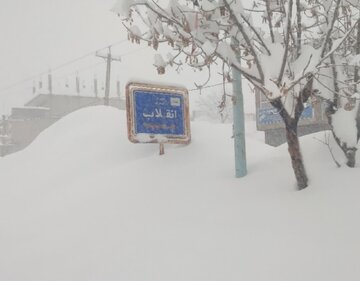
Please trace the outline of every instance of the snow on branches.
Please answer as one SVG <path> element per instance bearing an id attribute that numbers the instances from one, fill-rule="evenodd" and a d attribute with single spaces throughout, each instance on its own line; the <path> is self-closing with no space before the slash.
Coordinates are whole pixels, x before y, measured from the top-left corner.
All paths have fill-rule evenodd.
<path id="1" fill-rule="evenodd" d="M 185 55 L 187 63 L 195 67 L 202 67 L 218 59 L 225 61 L 229 66 L 237 68 L 241 73 L 270 99 L 275 99 L 298 91 L 295 86 L 303 83 L 308 75 L 316 75 L 325 66 L 330 64 L 329 59 L 330 55 L 336 52 L 342 45 L 348 42 L 357 19 L 354 15 L 354 4 L 348 1 L 286 0 L 254 0 L 250 6 L 245 7 L 240 0 L 203 0 L 195 1 L 185 0 L 179 1 L 125 0 L 119 0 L 113 11 L 120 14 L 129 33 L 129 38 L 138 44 L 140 39 L 146 41 L 157 50 L 159 44 L 166 43 L 171 46 L 176 54 L 180 53 Z M 352 19 L 346 22 L 347 27 L 343 27 L 343 18 L 347 15 L 352 15 Z M 244 65 L 236 58 L 240 56 L 245 63 Z M 180 58 L 177 54 L 172 58 Z"/>
<path id="2" fill-rule="evenodd" d="M 289 136 L 288 141 L 296 146 L 297 140 L 296 129 L 299 118 L 304 109 L 304 103 L 316 96 L 328 103 L 328 115 L 330 124 L 337 126 L 339 120 L 348 120 L 348 118 L 336 118 L 336 112 L 341 108 L 355 116 L 358 130 L 357 141 L 360 137 L 360 111 L 355 93 L 359 92 L 358 87 L 360 80 L 359 64 L 360 46 L 360 5 L 358 0 L 254 0 L 250 1 L 232 0 L 119 0 L 112 11 L 122 16 L 124 25 L 129 33 L 129 39 L 136 43 L 145 41 L 156 50 L 160 44 L 168 44 L 174 52 L 165 59 L 161 56 L 155 56 L 155 64 L 160 74 L 165 72 L 167 67 L 186 63 L 195 68 L 200 69 L 220 60 L 230 68 L 236 68 L 258 91 L 262 92 L 279 111 L 287 129 L 293 130 L 296 138 Z M 292 159 L 302 160 L 298 148 L 294 148 L 297 155 L 292 155 Z M 305 176 L 299 186 L 306 186 L 307 180 Z M 298 170 L 305 170 L 300 165 Z M 334 128 L 334 132 L 342 131 Z M 342 138 L 334 133 L 335 137 Z"/>

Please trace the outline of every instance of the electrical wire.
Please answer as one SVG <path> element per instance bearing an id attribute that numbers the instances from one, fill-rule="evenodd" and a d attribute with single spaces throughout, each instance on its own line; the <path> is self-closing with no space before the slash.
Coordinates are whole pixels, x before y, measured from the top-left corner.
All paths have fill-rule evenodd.
<path id="1" fill-rule="evenodd" d="M 117 41 L 115 42 L 110 45 L 96 50 L 85 54 L 81 56 L 64 63 L 57 66 L 51 69 L 51 71 L 56 71 L 69 65 L 79 61 L 83 59 L 93 55 L 97 52 L 105 49 L 111 47 L 119 45 L 128 41 L 127 39 L 123 39 L 125 40 Z M 38 77 L 48 73 L 48 71 L 44 71 L 34 75 L 33 75 L 17 82 L 3 88 L 0 88 L 0 93 L 2 93 L 14 88 L 24 83 L 32 80 L 38 78 Z"/>
<path id="2" fill-rule="evenodd" d="M 59 76 L 54 76 L 54 80 L 57 80 L 65 78 L 74 74 L 79 74 L 84 72 L 95 68 L 99 66 L 99 65 L 103 65 L 107 62 L 104 61 L 102 61 L 95 64 L 92 64 L 92 65 L 81 68 L 79 70 L 73 71 L 63 75 Z"/>

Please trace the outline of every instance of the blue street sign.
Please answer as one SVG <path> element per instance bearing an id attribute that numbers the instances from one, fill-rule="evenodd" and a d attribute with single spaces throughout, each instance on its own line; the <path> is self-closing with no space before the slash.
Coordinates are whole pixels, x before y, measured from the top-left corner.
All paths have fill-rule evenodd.
<path id="1" fill-rule="evenodd" d="M 258 113 L 258 123 L 262 125 L 268 125 L 273 124 L 282 123 L 283 121 L 280 115 L 277 110 L 269 103 L 265 103 L 267 104 L 262 104 L 261 108 L 259 108 Z M 307 105 L 304 109 L 300 118 L 300 120 L 308 119 L 312 119 L 313 117 L 313 109 L 311 105 Z"/>
<path id="2" fill-rule="evenodd" d="M 152 92 L 139 90 L 135 90 L 133 99 L 135 107 L 135 133 L 158 134 L 177 136 L 181 136 L 185 135 L 184 104 L 184 99 L 181 94 L 160 92 Z"/>
<path id="3" fill-rule="evenodd" d="M 133 142 L 151 142 L 174 143 L 188 143 L 190 140 L 190 128 L 188 104 L 188 95 L 186 89 L 151 85 L 135 83 L 130 83 L 127 87 L 127 93 L 128 131 L 129 139 Z"/>

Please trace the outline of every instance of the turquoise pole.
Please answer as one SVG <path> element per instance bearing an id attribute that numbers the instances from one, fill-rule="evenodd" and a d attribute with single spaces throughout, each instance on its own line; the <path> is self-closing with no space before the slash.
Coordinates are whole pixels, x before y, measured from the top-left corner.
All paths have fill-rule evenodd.
<path id="1" fill-rule="evenodd" d="M 245 124 L 244 109 L 242 87 L 241 76 L 240 71 L 233 67 L 232 69 L 233 77 L 233 93 L 234 97 L 233 104 L 233 117 L 234 123 L 233 127 L 234 133 L 235 161 L 235 169 L 237 178 L 244 177 L 247 173 L 246 156 L 245 133 Z"/>

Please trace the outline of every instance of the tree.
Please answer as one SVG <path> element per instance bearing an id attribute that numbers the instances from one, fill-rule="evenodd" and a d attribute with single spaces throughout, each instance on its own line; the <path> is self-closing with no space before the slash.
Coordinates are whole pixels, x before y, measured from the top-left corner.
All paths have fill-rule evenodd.
<path id="1" fill-rule="evenodd" d="M 344 153 L 347 159 L 347 164 L 350 168 L 355 166 L 355 157 L 360 136 L 360 115 L 358 87 L 360 81 L 359 76 L 360 40 L 360 23 L 354 24 L 358 16 L 360 4 L 358 1 L 344 1 L 341 6 L 336 22 L 336 30 L 330 39 L 331 43 L 346 35 L 355 25 L 355 32 L 351 33 L 347 39 L 329 58 L 330 73 L 326 73 L 326 69 L 318 74 L 322 76 L 322 81 L 319 80 L 320 87 L 326 88 L 321 97 L 327 101 L 326 114 L 332 129 L 334 138 Z"/>
<path id="2" fill-rule="evenodd" d="M 245 8 L 240 0 L 201 0 L 197 1 L 183 0 L 157 0 L 120 0 L 113 10 L 123 16 L 123 22 L 129 33 L 129 39 L 135 42 L 145 41 L 156 50 L 161 42 L 170 45 L 174 53 L 156 65 L 159 73 L 163 73 L 167 67 L 184 63 L 181 59 L 185 56 L 185 62 L 196 68 L 209 68 L 213 63 L 220 60 L 224 63 L 223 75 L 228 77 L 230 68 L 238 69 L 243 76 L 251 82 L 254 87 L 264 95 L 278 111 L 284 121 L 289 152 L 292 165 L 299 190 L 308 186 L 308 179 L 302 157 L 297 131 L 298 122 L 304 109 L 304 104 L 311 96 L 320 94 L 313 84 L 320 79 L 319 74 L 322 69 L 331 69 L 331 59 L 349 39 L 359 21 L 359 15 L 354 13 L 346 32 L 334 41 L 341 22 L 338 19 L 339 11 L 345 0 L 253 0 L 251 6 Z M 240 56 L 245 65 L 236 58 Z"/>

